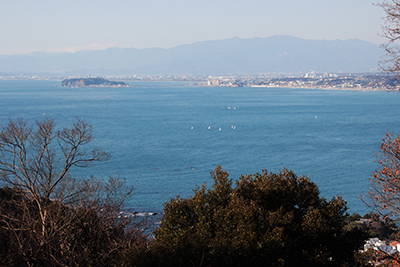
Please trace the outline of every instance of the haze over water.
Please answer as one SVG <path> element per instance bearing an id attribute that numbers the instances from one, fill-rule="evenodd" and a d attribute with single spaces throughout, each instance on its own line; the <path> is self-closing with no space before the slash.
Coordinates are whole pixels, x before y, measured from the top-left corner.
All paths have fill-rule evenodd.
<path id="1" fill-rule="evenodd" d="M 74 173 L 78 175 L 93 175 L 106 177 L 117 173 L 137 188 L 127 205 L 138 211 L 160 212 L 164 203 L 179 194 L 183 197 L 190 197 L 195 186 L 207 181 L 210 186 L 212 182 L 209 172 L 219 164 L 227 171 L 232 179 L 238 179 L 241 174 L 252 174 L 266 168 L 270 172 L 277 172 L 284 167 L 293 170 L 298 176 L 305 174 L 320 187 L 321 195 L 329 199 L 341 194 L 348 203 L 349 211 L 363 214 L 369 211 L 357 197 L 366 193 L 370 175 L 376 167 L 373 154 L 378 151 L 382 135 L 388 130 L 396 133 L 400 127 L 400 97 L 397 93 L 362 91 L 315 90 L 279 88 L 239 88 L 184 86 L 170 83 L 135 83 L 139 87 L 121 88 L 60 88 L 60 81 L 0 81 L 0 125 L 5 126 L 9 118 L 15 119 L 19 117 L 33 121 L 50 117 L 55 118 L 58 126 L 69 126 L 76 115 L 88 121 L 94 127 L 95 145 L 111 153 L 111 160 L 88 169 L 79 169 Z"/>

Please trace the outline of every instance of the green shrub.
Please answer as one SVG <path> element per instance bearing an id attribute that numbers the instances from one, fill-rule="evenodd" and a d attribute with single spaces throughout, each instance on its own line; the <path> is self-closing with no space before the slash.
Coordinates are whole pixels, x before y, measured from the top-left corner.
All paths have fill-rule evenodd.
<path id="1" fill-rule="evenodd" d="M 160 226 L 155 232 L 155 238 L 151 246 L 151 255 L 154 266 L 308 266 L 356 266 L 355 252 L 363 245 L 365 237 L 364 231 L 358 228 L 344 229 L 347 217 L 345 201 L 339 196 L 329 201 L 320 197 L 318 187 L 305 176 L 298 177 L 291 171 L 284 169 L 277 174 L 269 173 L 265 170 L 261 173 L 242 176 L 234 183 L 219 166 L 211 173 L 214 183 L 211 189 L 207 189 L 206 184 L 194 190 L 194 195 L 188 199 L 178 197 L 165 204 L 165 210 Z"/>

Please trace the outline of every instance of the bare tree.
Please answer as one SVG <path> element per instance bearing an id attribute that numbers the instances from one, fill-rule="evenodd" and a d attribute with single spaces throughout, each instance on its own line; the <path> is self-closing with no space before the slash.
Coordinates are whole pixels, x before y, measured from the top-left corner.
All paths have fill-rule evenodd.
<path id="1" fill-rule="evenodd" d="M 45 229 L 47 211 L 43 207 L 43 203 L 50 200 L 51 197 L 55 197 L 54 192 L 63 193 L 56 196 L 62 201 L 71 195 L 59 189 L 66 186 L 71 180 L 68 174 L 72 167 L 89 167 L 93 162 L 105 161 L 109 159 L 109 155 L 100 149 L 86 150 L 85 146 L 93 141 L 92 128 L 86 121 L 77 118 L 71 128 L 62 128 L 62 130 L 55 131 L 56 126 L 53 119 L 48 119 L 36 122 L 37 130 L 27 124 L 29 123 L 21 118 L 15 121 L 10 119 L 8 125 L 0 133 L 0 176 L 6 183 L 15 187 L 27 193 L 37 205 L 41 219 L 44 235 Z M 62 156 L 60 158 L 57 152 L 61 152 Z M 54 144 L 58 143 L 58 147 Z"/>
<path id="2" fill-rule="evenodd" d="M 25 266 L 51 265 L 55 266 L 106 265 L 112 263 L 118 253 L 118 249 L 129 247 L 131 243 L 147 242 L 143 232 L 144 228 L 133 222 L 134 218 L 129 216 L 121 216 L 122 205 L 133 189 L 126 186 L 124 181 L 117 177 L 110 177 L 106 180 L 93 177 L 86 179 L 75 179 L 69 174 L 73 167 L 88 167 L 97 162 L 107 161 L 111 155 L 98 148 L 88 149 L 89 144 L 94 140 L 92 127 L 84 120 L 77 118 L 70 128 L 62 128 L 57 131 L 54 119 L 38 120 L 34 126 L 24 119 L 9 120 L 8 125 L 0 131 L 0 178 L 3 184 L 12 188 L 12 195 L 18 197 L 8 197 L 5 206 L 0 205 L 0 239 L 2 234 L 9 239 L 8 243 L 13 247 L 18 256 L 3 264 L 9 265 L 12 261 L 17 266 L 14 259 L 20 257 Z M 0 193 L 0 204 L 2 200 Z"/>
<path id="3" fill-rule="evenodd" d="M 55 126 L 54 119 L 48 119 L 36 122 L 37 128 L 34 132 L 33 126 L 28 126 L 28 121 L 21 119 L 14 121 L 10 119 L 7 127 L 3 128 L 0 134 L 0 164 L 1 178 L 8 183 L 30 193 L 33 198 L 43 198 L 48 200 L 52 195 L 60 183 L 68 178 L 68 173 L 72 167 L 89 167 L 93 162 L 107 161 L 110 155 L 98 148 L 89 151 L 84 147 L 94 140 L 92 133 L 92 127 L 85 121 L 77 118 L 71 128 L 65 128 L 55 132 Z M 62 157 L 58 156 L 57 152 L 61 152 Z M 54 140 L 58 145 L 58 149 L 54 144 Z"/>
<path id="4" fill-rule="evenodd" d="M 385 0 L 380 3 L 376 4 L 381 7 L 382 7 L 385 13 L 384 22 L 382 28 L 383 36 L 386 38 L 387 42 L 382 45 L 386 52 L 385 56 L 383 58 L 380 63 L 381 69 L 387 72 L 394 74 L 396 80 L 400 80 L 400 47 L 398 46 L 398 42 L 400 39 L 400 0 Z"/>

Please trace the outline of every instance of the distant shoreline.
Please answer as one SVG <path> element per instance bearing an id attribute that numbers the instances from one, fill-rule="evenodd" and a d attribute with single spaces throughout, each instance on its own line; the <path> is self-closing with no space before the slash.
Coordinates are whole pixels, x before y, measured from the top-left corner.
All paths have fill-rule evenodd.
<path id="1" fill-rule="evenodd" d="M 349 87 L 337 88 L 329 87 L 331 88 L 323 87 L 298 87 L 292 86 L 294 87 L 288 86 L 266 86 L 258 85 L 254 85 L 250 87 L 254 87 L 273 88 L 288 88 L 297 89 L 324 90 L 329 90 L 348 91 L 398 91 L 394 89 L 380 88 L 371 88 L 367 87 L 363 88 L 364 87 L 357 88 Z"/>
<path id="2" fill-rule="evenodd" d="M 108 88 L 131 87 L 139 87 L 141 82 L 146 83 L 151 83 L 145 86 L 151 86 L 152 81 L 156 85 L 163 82 L 165 86 L 174 85 L 185 86 L 222 87 L 248 87 L 279 88 L 309 89 L 328 90 L 353 91 L 399 91 L 400 87 L 397 86 L 397 82 L 393 77 L 381 75 L 375 75 L 351 74 L 328 79 L 324 78 L 306 79 L 302 77 L 285 77 L 277 78 L 259 77 L 255 76 L 249 77 L 222 76 L 216 77 L 172 77 L 153 76 L 149 77 L 141 77 L 134 79 L 122 76 L 118 77 L 109 77 L 113 79 L 123 80 L 124 82 L 113 81 L 102 78 L 80 78 L 64 79 L 56 77 L 40 77 L 36 76 L 23 78 L 16 76 L 5 77 L 5 76 L 0 77 L 0 81 L 5 80 L 40 80 L 61 81 L 61 86 L 80 88 Z M 138 83 L 140 84 L 131 84 L 128 82 Z"/>

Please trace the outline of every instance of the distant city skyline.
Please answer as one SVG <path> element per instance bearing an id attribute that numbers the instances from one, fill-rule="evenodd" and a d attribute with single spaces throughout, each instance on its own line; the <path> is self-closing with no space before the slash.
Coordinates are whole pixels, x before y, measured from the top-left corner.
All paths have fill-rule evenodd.
<path id="1" fill-rule="evenodd" d="M 74 52 L 82 50 L 101 50 L 111 47 L 130 47 L 141 49 L 154 47 L 167 48 L 208 40 L 226 39 L 234 37 L 246 38 L 265 37 L 276 35 L 290 35 L 306 39 L 342 40 L 357 39 L 380 44 L 386 40 L 380 36 L 383 12 L 381 8 L 366 0 L 284 0 L 280 1 L 260 0 L 213 0 L 196 1 L 190 0 L 149 0 L 145 1 L 107 0 L 62 1 L 40 0 L 33 1 L 25 0 L 0 0 L 0 55 L 27 53 L 38 51 L 53 52 Z"/>

